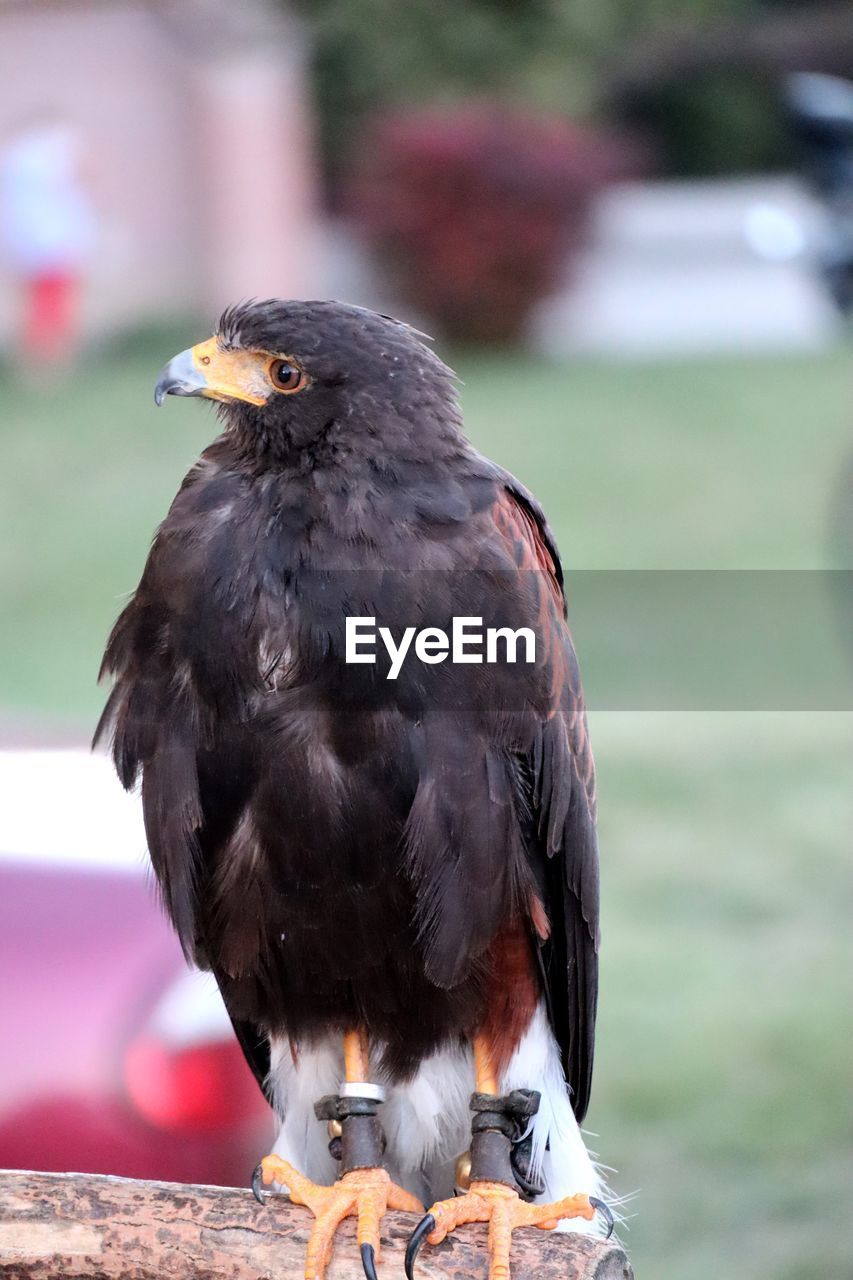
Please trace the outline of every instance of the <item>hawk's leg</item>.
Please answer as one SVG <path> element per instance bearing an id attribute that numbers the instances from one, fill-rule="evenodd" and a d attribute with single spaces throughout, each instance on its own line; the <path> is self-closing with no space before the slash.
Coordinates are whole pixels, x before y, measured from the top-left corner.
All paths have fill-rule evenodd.
<path id="1" fill-rule="evenodd" d="M 251 1183 L 256 1196 L 261 1201 L 262 1188 L 278 1183 L 287 1187 L 291 1201 L 309 1208 L 315 1217 L 306 1252 L 305 1280 L 321 1280 L 330 1259 L 335 1232 L 341 1221 L 348 1216 L 357 1217 L 357 1238 L 367 1280 L 376 1280 L 376 1262 L 380 1251 L 379 1226 L 388 1208 L 420 1213 L 424 1207 L 414 1196 L 392 1183 L 382 1163 L 384 1139 L 376 1113 L 383 1091 L 367 1082 L 368 1068 L 367 1036 L 358 1030 L 344 1036 L 345 1079 L 339 1095 L 321 1099 L 315 1108 L 318 1119 L 329 1120 L 334 1152 L 340 1149 L 341 1175 L 331 1187 L 316 1184 L 293 1168 L 292 1164 L 273 1155 L 264 1157 L 256 1169 Z"/>
<path id="2" fill-rule="evenodd" d="M 459 1225 L 472 1222 L 488 1223 L 489 1280 L 509 1280 L 511 1236 L 516 1227 L 531 1226 L 553 1231 L 562 1219 L 576 1217 L 591 1220 L 599 1209 L 608 1219 L 612 1230 L 612 1214 L 602 1202 L 583 1194 L 567 1197 L 551 1204 L 533 1204 L 522 1199 L 512 1157 L 513 1137 L 518 1134 L 519 1121 L 534 1114 L 538 1106 L 538 1095 L 520 1091 L 500 1098 L 488 1045 L 482 1037 L 474 1039 L 476 1091 L 471 1100 L 474 1117 L 472 1125 L 470 1182 L 466 1193 L 434 1204 L 410 1238 L 406 1256 L 406 1275 L 413 1280 L 414 1261 L 423 1242 L 438 1244 Z"/>

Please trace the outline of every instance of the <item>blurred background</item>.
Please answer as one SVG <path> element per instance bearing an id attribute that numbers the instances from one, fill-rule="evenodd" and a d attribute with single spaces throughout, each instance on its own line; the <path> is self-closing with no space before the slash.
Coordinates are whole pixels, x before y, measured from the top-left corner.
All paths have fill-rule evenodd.
<path id="1" fill-rule="evenodd" d="M 155 413 L 151 391 L 161 363 L 211 332 L 224 305 L 252 295 L 338 297 L 391 312 L 425 329 L 460 375 L 469 435 L 540 496 L 570 573 L 582 571 L 834 571 L 853 568 L 850 311 L 853 306 L 853 11 L 848 4 L 747 0 L 245 0 L 9 1 L 0 6 L 0 921 L 0 1165 L 245 1183 L 271 1127 L 207 978 L 187 974 L 147 880 L 139 809 L 86 748 L 104 696 L 94 683 L 107 630 L 139 576 L 150 538 L 187 467 L 216 431 L 210 410 Z M 759 1280 L 815 1280 L 849 1270 L 851 703 L 843 698 L 625 704 L 590 692 L 600 782 L 604 945 L 596 1083 L 587 1124 L 627 1219 L 624 1237 L 640 1280 L 708 1280 L 726 1272 Z M 595 666 L 595 626 L 577 617 L 581 664 Z M 630 623 L 615 650 L 632 661 Z M 743 637 L 756 671 L 765 653 Z"/>

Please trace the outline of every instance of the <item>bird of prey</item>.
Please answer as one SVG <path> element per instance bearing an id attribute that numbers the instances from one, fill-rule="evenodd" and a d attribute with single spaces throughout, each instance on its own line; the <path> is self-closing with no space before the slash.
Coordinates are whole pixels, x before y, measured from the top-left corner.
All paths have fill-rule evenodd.
<path id="1" fill-rule="evenodd" d="M 462 1222 L 489 1221 L 490 1276 L 507 1280 L 512 1229 L 524 1225 L 597 1231 L 613 1221 L 579 1130 L 589 1100 L 597 990 L 598 878 L 593 765 L 557 550 L 539 505 L 516 479 L 476 451 L 464 435 L 454 375 L 409 325 L 336 301 L 267 301 L 228 308 L 213 336 L 170 360 L 154 393 L 216 400 L 222 431 L 189 471 L 153 541 L 140 583 L 110 635 L 101 672 L 114 681 L 95 739 L 111 735 L 115 765 L 126 788 L 140 780 L 148 844 L 162 898 L 188 957 L 214 974 L 243 1051 L 282 1125 L 274 1149 L 255 1169 L 254 1192 L 283 1189 L 316 1215 L 305 1262 L 307 1280 L 323 1277 L 338 1222 L 354 1214 L 365 1273 L 376 1277 L 380 1220 L 388 1207 L 424 1214 L 409 1243 L 407 1270 L 424 1242 L 437 1243 Z M 440 644 L 460 620 L 495 630 L 491 662 L 464 644 L 456 657 Z M 394 674 L 386 647 L 367 644 L 366 618 L 400 647 L 404 633 L 420 635 Z M 534 636 L 534 658 L 510 642 L 523 629 Z M 357 657 L 347 646 L 352 619 L 362 620 Z"/>

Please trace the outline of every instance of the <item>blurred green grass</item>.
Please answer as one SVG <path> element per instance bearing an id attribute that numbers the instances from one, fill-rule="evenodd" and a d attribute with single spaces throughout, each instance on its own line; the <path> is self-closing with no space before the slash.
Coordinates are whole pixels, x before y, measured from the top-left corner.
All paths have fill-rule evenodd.
<path id="1" fill-rule="evenodd" d="M 814 1280 L 848 1270 L 850 1009 L 849 876 L 851 716 L 845 714 L 597 713 L 591 719 L 600 777 L 604 912 L 603 974 L 597 1075 L 588 1123 L 618 1193 L 636 1192 L 626 1238 L 640 1280 L 715 1280 L 722 1272 L 762 1280 Z M 839 350 L 806 357 L 688 361 L 676 364 L 556 366 L 519 355 L 457 358 L 467 423 L 475 443 L 532 487 L 546 507 L 567 564 L 574 568 L 820 568 L 839 556 L 829 531 L 852 450 L 848 352 Z M 0 384 L 0 513 L 0 722 L 82 734 L 90 729 L 103 698 L 93 683 L 106 632 L 141 570 L 149 540 L 183 473 L 216 429 L 209 408 L 174 401 L 157 413 L 150 397 L 157 368 L 191 333 L 114 352 L 48 392 Z"/>
<path id="2" fill-rule="evenodd" d="M 850 942 L 851 716 L 831 713 L 597 714 L 591 726 L 599 769 L 604 902 L 601 995 L 596 1078 L 587 1126 L 601 1136 L 591 1143 L 618 1171 L 612 1182 L 621 1193 L 637 1190 L 626 1237 L 639 1278 L 707 1280 L 723 1275 L 769 1280 L 818 1280 L 849 1271 L 850 1071 L 851 946 Z"/>

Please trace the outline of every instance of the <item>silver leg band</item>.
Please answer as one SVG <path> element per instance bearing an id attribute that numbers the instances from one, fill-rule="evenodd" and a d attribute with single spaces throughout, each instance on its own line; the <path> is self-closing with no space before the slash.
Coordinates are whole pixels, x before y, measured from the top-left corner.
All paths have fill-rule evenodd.
<path id="1" fill-rule="evenodd" d="M 361 1097 L 371 1099 L 378 1102 L 385 1102 L 385 1089 L 380 1085 L 367 1082 L 345 1082 L 340 1083 L 339 1090 L 339 1097 Z"/>

